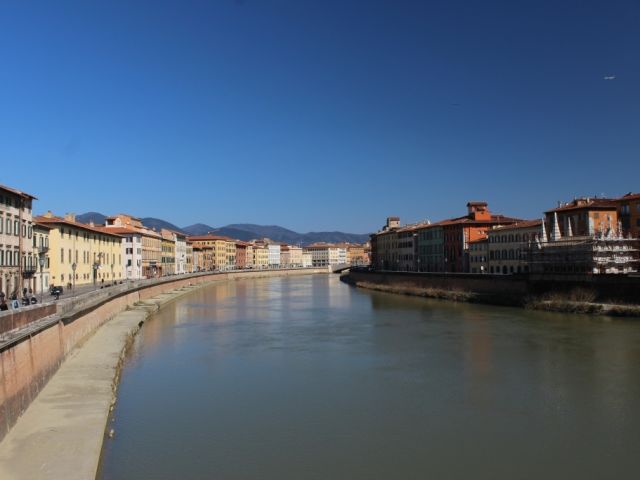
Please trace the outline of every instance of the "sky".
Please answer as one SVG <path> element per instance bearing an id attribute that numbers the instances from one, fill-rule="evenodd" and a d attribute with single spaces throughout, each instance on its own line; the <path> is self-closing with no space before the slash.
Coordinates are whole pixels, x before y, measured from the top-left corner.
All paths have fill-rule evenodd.
<path id="1" fill-rule="evenodd" d="M 378 230 L 389 215 L 399 215 L 404 223 L 465 215 L 468 200 L 486 200 L 493 212 L 535 219 L 545 210 L 577 196 L 617 196 L 640 189 L 640 7 L 639 1 L 458 1 L 350 0 L 76 1 L 0 0 L 0 183 L 29 192 L 39 198 L 34 211 L 123 213 L 161 218 L 182 227 L 200 222 L 215 226 L 237 223 L 277 224 L 300 232 L 334 230 L 362 233 Z"/>

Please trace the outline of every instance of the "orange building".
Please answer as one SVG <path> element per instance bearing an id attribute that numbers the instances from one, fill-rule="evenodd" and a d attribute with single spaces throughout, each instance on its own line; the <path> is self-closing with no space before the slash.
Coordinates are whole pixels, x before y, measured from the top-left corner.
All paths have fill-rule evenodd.
<path id="1" fill-rule="evenodd" d="M 469 272 L 469 243 L 487 238 L 487 233 L 490 228 L 500 225 L 510 225 L 521 220 L 519 219 L 490 213 L 487 202 L 468 202 L 467 207 L 469 213 L 465 216 L 443 221 L 437 224 L 442 227 L 444 244 L 444 272 Z"/>
<path id="2" fill-rule="evenodd" d="M 577 198 L 570 202 L 561 204 L 557 208 L 545 211 L 545 227 L 551 239 L 555 239 L 568 236 L 590 236 L 600 233 L 607 233 L 610 229 L 618 231 L 618 206 L 615 200 L 602 198 Z"/>
<path id="3" fill-rule="evenodd" d="M 615 200 L 616 203 L 618 216 L 621 223 L 622 229 L 625 235 L 630 235 L 635 238 L 640 238 L 640 193 L 629 193 Z"/>

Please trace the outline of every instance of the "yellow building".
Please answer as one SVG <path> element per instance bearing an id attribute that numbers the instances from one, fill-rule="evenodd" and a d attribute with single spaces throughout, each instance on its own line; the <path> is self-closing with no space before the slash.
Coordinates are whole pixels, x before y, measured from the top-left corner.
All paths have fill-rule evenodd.
<path id="1" fill-rule="evenodd" d="M 346 248 L 347 250 L 347 264 L 352 265 L 364 265 L 368 263 L 367 257 L 365 253 L 365 246 L 356 244 L 347 244 Z"/>
<path id="2" fill-rule="evenodd" d="M 235 260 L 236 250 L 235 241 L 225 237 L 213 235 L 205 235 L 201 236 L 188 237 L 188 241 L 192 242 L 194 248 L 208 248 L 212 249 L 212 255 L 213 269 L 220 271 L 227 270 L 235 266 Z M 204 268 L 207 270 L 210 268 Z"/>
<path id="3" fill-rule="evenodd" d="M 161 248 L 162 252 L 161 261 L 161 276 L 174 275 L 176 272 L 176 235 L 174 232 L 167 229 L 161 229 Z"/>
<path id="4" fill-rule="evenodd" d="M 245 264 L 245 268 L 250 269 L 254 268 L 254 258 L 253 245 L 249 244 L 246 245 Z"/>
<path id="5" fill-rule="evenodd" d="M 267 269 L 269 266 L 269 253 L 268 249 L 265 245 L 261 244 L 255 244 L 252 246 L 253 254 L 253 269 Z"/>
<path id="6" fill-rule="evenodd" d="M 194 267 L 194 259 L 193 244 L 190 242 L 186 242 L 186 262 L 185 273 L 192 273 L 196 271 Z"/>
<path id="7" fill-rule="evenodd" d="M 65 287 L 87 285 L 101 285 L 118 281 L 123 278 L 122 259 L 122 236 L 110 232 L 103 227 L 96 227 L 75 221 L 75 215 L 68 215 L 63 218 L 55 216 L 49 211 L 46 215 L 35 218 L 37 222 L 50 228 L 49 238 L 50 284 Z"/>

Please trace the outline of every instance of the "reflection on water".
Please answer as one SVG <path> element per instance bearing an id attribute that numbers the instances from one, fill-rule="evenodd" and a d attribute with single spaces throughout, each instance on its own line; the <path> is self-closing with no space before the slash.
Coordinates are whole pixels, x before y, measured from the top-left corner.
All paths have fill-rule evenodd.
<path id="1" fill-rule="evenodd" d="M 336 277 L 327 275 L 226 282 L 195 292 L 170 305 L 146 323 L 133 348 L 122 377 L 114 423 L 116 438 L 105 445 L 101 479 L 164 479 L 189 478 L 256 479 L 593 478 L 634 478 L 640 463 L 640 323 L 451 303 L 357 290 L 340 283 Z"/>

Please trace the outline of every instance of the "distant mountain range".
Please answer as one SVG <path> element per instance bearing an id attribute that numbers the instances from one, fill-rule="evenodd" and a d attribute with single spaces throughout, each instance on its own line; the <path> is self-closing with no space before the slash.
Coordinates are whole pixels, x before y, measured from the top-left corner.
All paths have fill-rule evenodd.
<path id="1" fill-rule="evenodd" d="M 340 231 L 299 233 L 282 227 L 273 225 L 269 226 L 252 224 L 232 224 L 218 228 L 199 223 L 181 228 L 161 219 L 150 217 L 140 219 L 144 225 L 157 231 L 164 228 L 180 232 L 190 236 L 205 235 L 210 233 L 245 241 L 262 238 L 268 238 L 277 242 L 305 245 L 317 242 L 339 243 L 340 242 L 363 243 L 369 240 L 369 234 L 359 234 L 345 233 Z M 83 223 L 88 223 L 92 221 L 97 225 L 104 225 L 106 216 L 97 212 L 88 212 L 75 217 L 77 221 Z"/>

